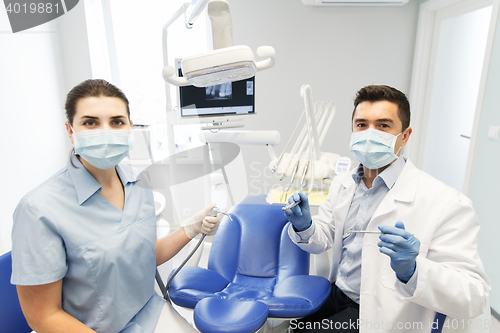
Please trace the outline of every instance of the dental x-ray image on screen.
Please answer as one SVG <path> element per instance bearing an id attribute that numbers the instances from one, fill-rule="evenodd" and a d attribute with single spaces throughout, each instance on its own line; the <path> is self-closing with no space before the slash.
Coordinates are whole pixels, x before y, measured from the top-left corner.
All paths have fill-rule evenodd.
<path id="1" fill-rule="evenodd" d="M 237 81 L 206 87 L 184 86 L 179 87 L 179 106 L 181 118 L 203 118 L 224 116 L 255 114 L 254 100 L 255 82 L 254 77 L 248 79 Z M 182 77 L 181 63 L 180 59 L 176 59 L 177 68 L 179 77 Z"/>
<path id="2" fill-rule="evenodd" d="M 232 84 L 233 83 L 229 82 L 227 83 L 210 86 L 205 88 L 206 90 L 206 99 L 209 100 L 228 100 L 232 99 Z"/>

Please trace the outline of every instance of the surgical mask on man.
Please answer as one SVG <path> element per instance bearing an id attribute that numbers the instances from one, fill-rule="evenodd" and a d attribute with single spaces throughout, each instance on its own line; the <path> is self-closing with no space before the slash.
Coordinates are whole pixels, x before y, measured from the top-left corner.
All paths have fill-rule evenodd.
<path id="1" fill-rule="evenodd" d="M 363 131 L 352 133 L 350 145 L 350 151 L 361 164 L 369 169 L 378 169 L 387 165 L 397 158 L 399 156 L 393 151 L 398 137 L 402 132 L 396 136 L 388 133 L 373 129 L 369 129 Z"/>
<path id="2" fill-rule="evenodd" d="M 108 169 L 115 166 L 127 155 L 129 150 L 132 149 L 133 139 L 132 141 L 131 131 L 127 130 L 119 130 L 103 129 L 82 131 L 77 133 L 71 128 L 73 132 L 73 136 L 75 151 L 75 153 L 83 158 L 89 163 L 95 167 L 101 169 Z"/>

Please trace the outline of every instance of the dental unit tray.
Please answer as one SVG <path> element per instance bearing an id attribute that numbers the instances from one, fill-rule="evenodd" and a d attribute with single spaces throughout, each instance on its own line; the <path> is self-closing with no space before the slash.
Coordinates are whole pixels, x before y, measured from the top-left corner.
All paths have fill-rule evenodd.
<path id="1" fill-rule="evenodd" d="M 325 201 L 327 192 L 313 193 L 314 180 L 324 180 L 332 178 L 336 174 L 347 172 L 350 165 L 350 159 L 334 153 L 321 152 L 320 148 L 335 116 L 335 106 L 334 102 L 320 101 L 313 103 L 311 86 L 303 85 L 300 92 L 304 100 L 304 110 L 292 134 L 280 156 L 272 159 L 270 163 L 271 172 L 277 175 L 281 181 L 286 177 L 290 178 L 287 185 L 280 189 L 271 189 L 266 200 L 271 204 L 286 204 L 289 196 L 294 192 L 303 191 L 308 195 L 310 204 L 318 205 Z M 306 120 L 290 152 L 285 152 L 298 130 L 305 116 Z M 296 178 L 300 179 L 297 186 L 293 186 Z M 342 161 L 342 165 L 347 167 L 339 168 L 339 161 Z M 307 191 L 305 191 L 308 180 Z"/>
<path id="2" fill-rule="evenodd" d="M 283 189 L 279 188 L 280 189 L 272 189 L 268 194 L 266 198 L 266 202 L 270 204 L 276 205 L 280 205 L 284 206 L 288 204 L 288 198 L 295 193 L 297 193 L 300 191 L 297 189 L 288 190 L 285 198 Z M 318 206 L 325 202 L 328 192 L 324 191 L 313 191 L 308 194 L 308 200 L 310 206 Z"/>

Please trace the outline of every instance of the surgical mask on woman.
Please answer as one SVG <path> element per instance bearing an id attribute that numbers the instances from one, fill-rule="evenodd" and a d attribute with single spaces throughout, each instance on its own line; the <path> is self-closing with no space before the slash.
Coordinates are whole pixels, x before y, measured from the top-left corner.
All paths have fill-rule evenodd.
<path id="1" fill-rule="evenodd" d="M 107 169 L 115 166 L 127 155 L 129 150 L 132 149 L 133 142 L 130 130 L 117 130 L 105 129 L 89 130 L 76 133 L 72 127 L 75 153 L 83 158 L 89 163 L 95 167 L 101 169 Z"/>
<path id="2" fill-rule="evenodd" d="M 397 153 L 394 153 L 394 149 L 398 136 L 404 132 L 402 132 L 396 136 L 388 133 L 373 129 L 369 129 L 363 131 L 352 133 L 350 145 L 350 151 L 362 165 L 370 169 L 378 169 L 390 163 L 398 157 Z M 401 148 L 397 151 L 399 152 Z"/>

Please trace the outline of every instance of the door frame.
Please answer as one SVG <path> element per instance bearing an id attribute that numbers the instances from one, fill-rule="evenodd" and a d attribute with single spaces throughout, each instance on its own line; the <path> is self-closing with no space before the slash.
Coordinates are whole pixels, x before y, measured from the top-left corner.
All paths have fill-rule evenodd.
<path id="1" fill-rule="evenodd" d="M 409 98 L 412 109 L 411 121 L 413 130 L 412 137 L 405 149 L 405 153 L 419 169 L 423 169 L 426 151 L 427 132 L 430 116 L 430 108 L 432 99 L 433 83 L 437 57 L 438 35 L 435 30 L 436 18 L 438 14 L 458 4 L 463 3 L 464 9 L 473 10 L 492 5 L 492 14 L 489 29 L 475 113 L 463 187 L 463 194 L 468 194 L 474 163 L 476 146 L 490 64 L 500 5 L 500 0 L 430 0 L 420 5 L 414 60 Z"/>

